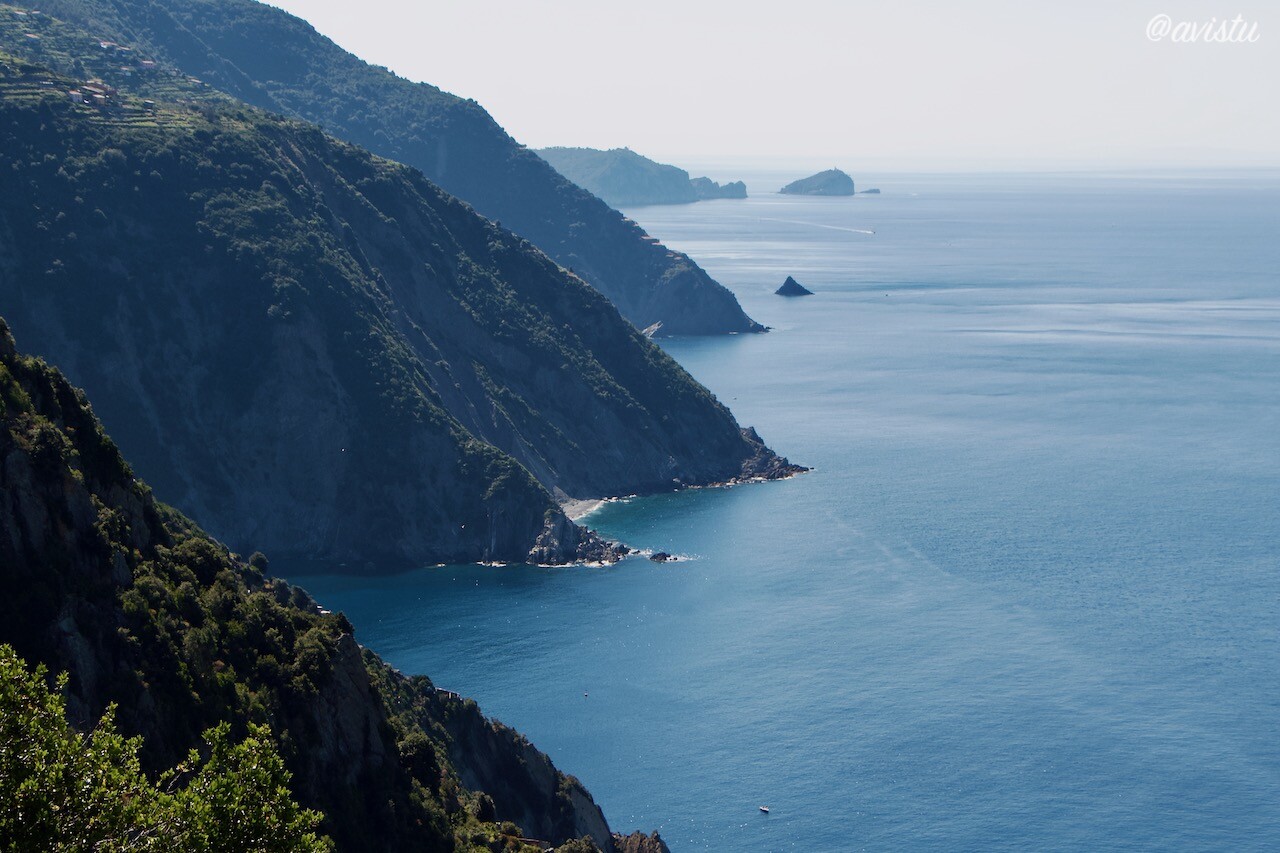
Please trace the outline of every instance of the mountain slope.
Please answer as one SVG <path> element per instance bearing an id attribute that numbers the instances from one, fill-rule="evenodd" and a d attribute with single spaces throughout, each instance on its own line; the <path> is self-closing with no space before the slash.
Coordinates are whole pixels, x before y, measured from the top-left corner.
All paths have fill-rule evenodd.
<path id="1" fill-rule="evenodd" d="M 144 767 L 169 767 L 200 743 L 202 731 L 224 721 L 240 739 L 251 724 L 271 726 L 293 778 L 298 801 L 327 815 L 322 828 L 344 850 L 490 850 L 524 834 L 555 843 L 589 834 L 606 849 L 613 847 L 607 824 L 587 792 L 515 732 L 480 715 L 474 703 L 435 689 L 427 678 L 404 678 L 355 643 L 345 617 L 324 612 L 302 590 L 264 576 L 260 554 L 247 566 L 153 496 L 131 471 L 81 395 L 56 370 L 17 352 L 7 327 L 0 319 L 0 643 L 12 644 L 23 658 L 71 674 L 66 693 L 69 716 L 82 727 L 98 719 L 109 702 L 119 705 L 115 720 L 124 732 L 144 737 Z M 521 822 L 519 830 L 498 825 L 507 819 Z"/>
<path id="2" fill-rule="evenodd" d="M 441 406 L 395 326 L 397 316 L 378 277 L 342 246 L 342 225 L 319 226 L 330 215 L 305 170 L 325 173 L 329 144 L 318 132 L 239 113 L 162 112 L 155 117 L 104 114 L 66 102 L 66 84 L 23 91 L 46 75 L 20 71 L 1 77 L 0 122 L 0 307 L 102 400 L 112 422 L 166 495 L 188 501 L 194 512 L 229 541 L 295 553 L 376 559 L 525 559 L 565 560 L 579 557 L 580 533 L 563 519 L 542 487 L 518 463 L 468 434 Z"/>
<path id="3" fill-rule="evenodd" d="M 69 102 L 85 86 L 15 60 L 0 75 L 0 312 L 100 401 L 103 418 L 147 478 L 232 546 L 300 556 L 383 562 L 608 558 L 608 548 L 564 519 L 545 489 L 580 498 L 633 493 L 747 477 L 784 475 L 793 470 L 735 423 L 726 409 L 585 284 L 408 169 L 328 138 L 317 130 L 215 98 L 147 106 L 120 93 L 98 108 Z M 90 63 L 72 48 L 89 37 L 46 22 L 40 49 L 50 62 Z M 166 78 L 161 88 L 177 99 L 190 84 Z"/>
<path id="4" fill-rule="evenodd" d="M 538 150 L 538 154 L 568 179 L 615 207 L 657 204 L 681 204 L 718 198 L 746 198 L 745 186 L 740 180 L 722 186 L 706 177 L 690 179 L 688 172 L 678 167 L 659 163 L 627 149 L 602 150 L 587 148 L 554 147 Z"/>
<path id="5" fill-rule="evenodd" d="M 280 10 L 249 0 L 39 0 L 34 7 L 88 26 L 96 35 L 135 45 L 247 103 L 318 124 L 334 134 L 378 154 L 418 168 L 440 186 L 527 239 L 601 291 L 640 329 L 662 322 L 662 334 L 714 334 L 763 330 L 739 307 L 736 298 L 687 257 L 653 242 L 638 226 L 569 181 L 506 134 L 481 106 L 425 84 L 416 84 L 359 60 L 316 32 L 309 24 Z"/>

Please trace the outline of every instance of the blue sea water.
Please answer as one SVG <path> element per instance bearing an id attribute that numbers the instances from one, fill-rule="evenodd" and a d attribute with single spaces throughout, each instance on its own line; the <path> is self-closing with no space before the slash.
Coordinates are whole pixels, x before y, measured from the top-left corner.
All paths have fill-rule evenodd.
<path id="1" fill-rule="evenodd" d="M 623 542 L 691 557 L 670 565 L 635 558 L 609 568 L 432 568 L 379 578 L 298 577 L 325 605 L 347 611 L 362 641 L 405 671 L 426 673 L 522 731 L 589 787 L 616 829 L 659 829 L 674 850 L 1263 850 L 1280 848 L 1280 174 L 1151 174 L 854 176 L 883 195 L 821 200 L 769 194 L 783 176 L 756 176 L 750 199 L 627 211 L 654 235 L 693 256 L 774 331 L 767 335 L 665 342 L 666 349 L 780 452 L 815 471 L 787 482 L 668 494 L 606 505 L 586 521 Z M 788 273 L 817 294 L 792 301 L 771 295 Z"/>

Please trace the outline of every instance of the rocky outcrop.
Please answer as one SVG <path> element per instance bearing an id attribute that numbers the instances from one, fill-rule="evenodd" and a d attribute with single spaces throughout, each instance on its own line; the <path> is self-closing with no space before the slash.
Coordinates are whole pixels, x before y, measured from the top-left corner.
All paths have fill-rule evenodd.
<path id="1" fill-rule="evenodd" d="M 655 830 L 650 836 L 640 832 L 636 832 L 626 836 L 615 834 L 613 838 L 614 846 L 617 853 L 670 853 L 669 848 Z"/>
<path id="2" fill-rule="evenodd" d="M 809 468 L 791 463 L 784 457 L 780 457 L 765 446 L 759 435 L 753 427 L 748 427 L 741 430 L 743 437 L 754 450 L 752 456 L 743 462 L 739 475 L 733 482 L 752 482 L 756 481 L 785 479 L 810 470 Z"/>
<path id="3" fill-rule="evenodd" d="M 775 292 L 776 295 L 791 297 L 813 295 L 813 292 L 801 285 L 792 277 L 788 276 L 784 282 Z"/>
<path id="4" fill-rule="evenodd" d="M 686 256 L 661 245 L 632 222 L 557 173 L 545 161 L 510 137 L 479 104 L 428 85 L 406 80 L 347 53 L 302 20 L 276 8 L 249 0 L 34 0 L 36 8 L 89 26 L 92 35 L 135 46 L 245 103 L 321 125 L 336 136 L 421 170 L 434 182 L 528 240 L 607 296 L 636 327 L 645 328 L 661 320 L 664 335 L 694 335 L 765 330 L 743 312 L 735 297 Z"/>
<path id="5" fill-rule="evenodd" d="M 794 181 L 781 188 L 779 192 L 785 194 L 829 196 L 850 196 L 855 194 L 855 185 L 849 175 L 837 169 L 830 169 L 805 178 Z"/>
<path id="6" fill-rule="evenodd" d="M 743 199 L 747 197 L 747 192 L 745 183 L 741 181 L 736 181 L 720 184 L 706 177 L 691 178 L 691 184 L 699 200 L 728 199 Z"/>
<path id="7" fill-rule="evenodd" d="M 528 554 L 528 562 L 539 565 L 556 565 L 563 562 L 563 553 L 573 553 L 577 561 L 588 563 L 614 563 L 631 551 L 627 546 L 602 539 L 596 533 L 574 524 L 564 513 L 553 513 L 548 517 L 545 525 Z"/>

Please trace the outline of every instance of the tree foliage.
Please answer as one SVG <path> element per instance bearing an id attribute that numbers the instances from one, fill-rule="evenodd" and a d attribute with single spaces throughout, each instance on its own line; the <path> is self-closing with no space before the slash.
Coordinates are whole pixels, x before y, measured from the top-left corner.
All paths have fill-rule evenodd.
<path id="1" fill-rule="evenodd" d="M 0 803 L 0 849 L 7 851 L 191 851 L 195 853 L 229 853 L 246 850 L 280 853 L 331 851 L 331 842 L 318 833 L 321 815 L 297 805 L 289 791 L 290 776 L 266 726 L 251 726 L 247 738 L 234 743 L 227 722 L 207 730 L 204 750 L 192 750 L 185 761 L 153 781 L 143 772 L 138 755 L 142 738 L 126 738 L 117 731 L 112 706 L 90 732 L 81 734 L 69 724 L 62 695 L 67 679 L 64 673 L 50 690 L 43 666 L 30 672 L 11 646 L 0 646 Z"/>

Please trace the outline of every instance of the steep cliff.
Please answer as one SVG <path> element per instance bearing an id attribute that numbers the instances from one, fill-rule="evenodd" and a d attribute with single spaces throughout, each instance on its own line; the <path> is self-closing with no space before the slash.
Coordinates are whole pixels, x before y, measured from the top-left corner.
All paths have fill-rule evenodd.
<path id="1" fill-rule="evenodd" d="M 37 0 L 36 8 L 87 25 L 95 36 L 133 44 L 249 104 L 319 124 L 334 135 L 421 170 L 437 184 L 529 240 L 605 294 L 638 329 L 662 322 L 663 334 L 676 335 L 760 331 L 764 328 L 745 315 L 734 296 L 687 257 L 651 241 L 639 227 L 566 179 L 509 136 L 480 105 L 429 85 L 410 82 L 350 55 L 299 18 L 252 0 Z"/>
<path id="2" fill-rule="evenodd" d="M 72 103 L 67 94 L 91 88 L 15 59 L 0 69 L 0 306 L 16 329 L 98 399 L 103 418 L 144 475 L 225 542 L 290 555 L 379 562 L 609 559 L 611 549 L 564 518 L 548 491 L 587 498 L 786 473 L 753 433 L 741 431 L 728 411 L 595 292 L 527 243 L 484 219 L 412 170 L 329 138 L 317 129 L 246 108 L 176 77 L 150 82 L 120 75 L 105 104 Z M 39 50 L 49 64 L 84 65 L 99 45 L 85 34 L 46 22 Z M 132 85 L 155 101 L 131 97 Z"/>
<path id="3" fill-rule="evenodd" d="M 473 703 L 436 690 L 426 678 L 405 679 L 355 643 L 346 618 L 323 611 L 302 590 L 263 575 L 261 556 L 246 565 L 172 510 L 157 503 L 128 467 L 81 395 L 55 369 L 17 353 L 7 327 L 0 320 L 0 643 L 12 644 L 24 658 L 69 673 L 68 714 L 82 726 L 96 720 L 109 702 L 118 704 L 117 722 L 125 732 L 144 737 L 143 758 L 150 768 L 171 767 L 215 723 L 228 722 L 239 738 L 250 723 L 270 725 L 293 776 L 298 801 L 325 814 L 323 829 L 344 850 L 468 850 L 521 849 L 520 836 L 556 843 L 590 834 L 604 850 L 613 849 L 608 825 L 586 791 L 516 733 L 483 717 Z"/>

